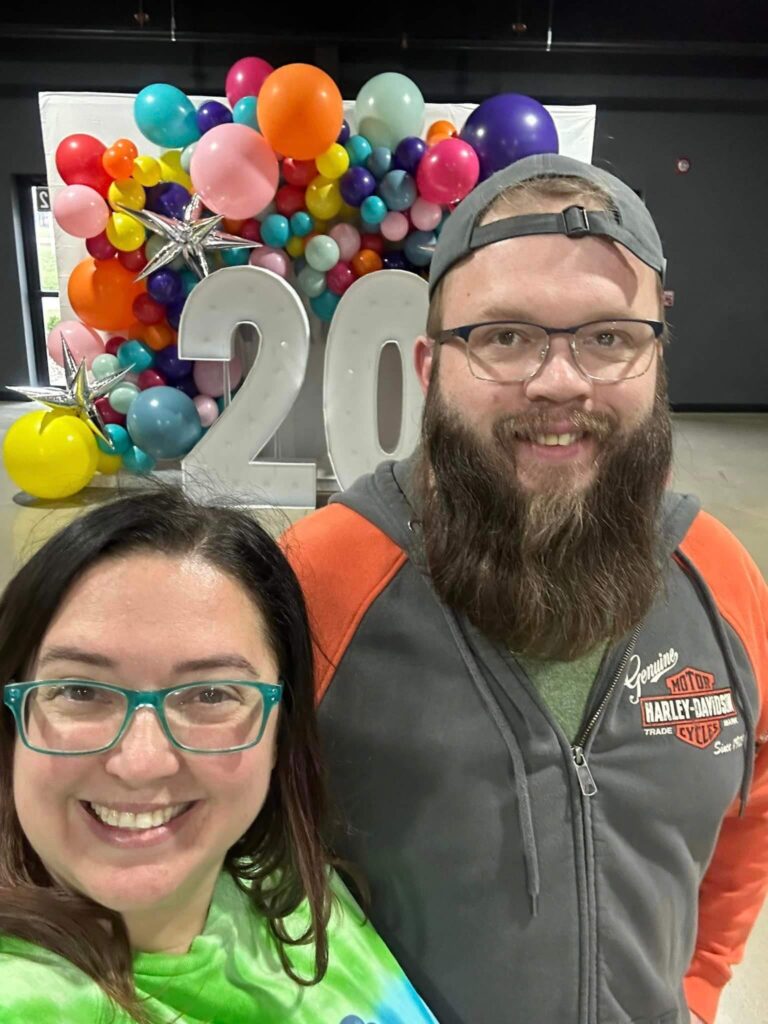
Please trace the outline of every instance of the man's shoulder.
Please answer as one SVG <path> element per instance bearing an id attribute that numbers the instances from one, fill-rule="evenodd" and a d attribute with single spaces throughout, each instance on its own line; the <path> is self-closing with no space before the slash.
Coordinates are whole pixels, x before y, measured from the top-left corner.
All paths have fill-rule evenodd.
<path id="1" fill-rule="evenodd" d="M 680 549 L 691 561 L 712 589 L 721 593 L 731 592 L 734 597 L 741 596 L 746 598 L 751 590 L 765 599 L 766 585 L 761 573 L 747 549 L 728 527 L 710 513 L 699 510 L 679 545 Z"/>

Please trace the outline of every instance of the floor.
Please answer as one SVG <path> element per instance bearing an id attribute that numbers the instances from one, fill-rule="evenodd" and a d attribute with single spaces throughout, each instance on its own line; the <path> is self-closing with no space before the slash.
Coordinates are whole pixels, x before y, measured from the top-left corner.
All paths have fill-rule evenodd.
<path id="1" fill-rule="evenodd" d="M 742 541 L 764 573 L 768 576 L 768 414 L 677 414 L 675 418 L 675 489 L 697 494 L 706 508 L 723 521 Z M 55 530 L 106 493 L 104 487 L 91 487 L 70 502 L 42 503 L 19 495 L 0 467 L 0 587 L 20 563 Z M 716 1024 L 768 1024 L 768 911 L 766 906 L 751 937 L 745 958 L 723 996 Z M 0 402 L 0 440 L 12 419 L 30 407 Z M 112 485 L 109 478 L 101 478 L 109 489 Z"/>

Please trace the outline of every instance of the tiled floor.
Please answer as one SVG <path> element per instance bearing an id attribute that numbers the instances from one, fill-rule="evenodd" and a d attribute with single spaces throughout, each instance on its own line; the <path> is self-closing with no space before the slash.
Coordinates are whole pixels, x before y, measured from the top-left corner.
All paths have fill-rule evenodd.
<path id="1" fill-rule="evenodd" d="M 764 573 L 768 575 L 768 415 L 748 414 L 739 415 L 687 414 L 675 416 L 676 454 L 675 483 L 676 489 L 698 494 L 705 507 L 730 527 L 746 546 Z M 52 503 L 35 502 L 18 495 L 4 471 L 0 466 L 0 586 L 11 575 L 16 565 L 58 527 L 105 493 L 103 489 L 89 488 L 82 496 L 66 502 Z M 768 1024 L 768 912 L 766 907 L 750 940 L 744 962 L 736 970 L 734 979 L 724 994 L 716 1024 Z M 7 427 L 25 406 L 0 402 L 0 442 Z"/>

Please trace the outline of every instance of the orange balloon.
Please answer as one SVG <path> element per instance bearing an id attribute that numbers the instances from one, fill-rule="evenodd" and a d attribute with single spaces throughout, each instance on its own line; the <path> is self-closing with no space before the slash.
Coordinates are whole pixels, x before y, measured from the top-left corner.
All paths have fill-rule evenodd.
<path id="1" fill-rule="evenodd" d="M 163 320 L 158 323 L 150 325 L 143 325 L 143 340 L 146 345 L 153 350 L 158 351 L 176 342 L 177 336 L 177 332 L 168 324 L 166 320 Z"/>
<path id="2" fill-rule="evenodd" d="M 225 231 L 235 235 L 239 235 L 245 220 L 241 219 L 234 219 L 224 218 L 222 225 Z"/>
<path id="3" fill-rule="evenodd" d="M 383 269 L 383 262 L 381 256 L 371 249 L 362 249 L 351 259 L 351 264 L 353 271 L 357 277 L 361 277 L 369 273 Z"/>
<path id="4" fill-rule="evenodd" d="M 135 282 L 135 272 L 128 270 L 117 260 L 98 261 L 87 257 L 75 267 L 69 279 L 68 294 L 70 304 L 79 319 L 88 326 L 100 330 L 116 331 L 134 319 L 132 308 L 134 300 L 146 290 L 146 281 Z"/>
<path id="5" fill-rule="evenodd" d="M 290 64 L 273 71 L 262 84 L 258 99 L 258 119 L 261 132 L 275 151 L 297 160 L 311 160 L 323 153 L 335 142 L 341 130 L 343 119 L 342 97 L 336 84 L 328 74 L 315 66 L 304 64 Z"/>
<path id="6" fill-rule="evenodd" d="M 431 125 L 427 133 L 427 142 L 429 146 L 434 145 L 446 138 L 455 137 L 458 135 L 457 129 L 450 121 L 444 120 L 438 120 Z"/>
<path id="7" fill-rule="evenodd" d="M 113 179 L 125 179 L 130 178 L 133 172 L 133 163 L 138 155 L 138 150 L 134 143 L 127 139 L 119 139 L 102 154 L 102 166 Z"/>

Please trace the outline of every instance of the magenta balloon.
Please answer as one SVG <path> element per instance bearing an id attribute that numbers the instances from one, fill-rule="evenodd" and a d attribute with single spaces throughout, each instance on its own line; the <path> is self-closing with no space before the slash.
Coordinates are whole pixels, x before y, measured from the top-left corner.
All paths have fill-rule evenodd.
<path id="1" fill-rule="evenodd" d="M 52 328 L 47 337 L 47 349 L 53 361 L 60 366 L 63 365 L 62 344 L 62 335 L 66 342 L 77 365 L 84 359 L 89 370 L 92 366 L 93 360 L 106 352 L 105 345 L 100 335 L 95 331 L 78 321 L 61 321 Z"/>
<path id="2" fill-rule="evenodd" d="M 457 138 L 446 138 L 430 148 L 422 159 L 417 172 L 417 185 L 421 198 L 430 203 L 445 205 L 456 202 L 464 198 L 474 187 L 478 180 L 480 172 L 480 166 L 477 154 L 469 144 Z"/>
<path id="3" fill-rule="evenodd" d="M 91 187 L 80 184 L 72 184 L 57 193 L 53 205 L 53 212 L 58 225 L 69 234 L 81 238 L 89 238 L 100 234 L 106 227 L 111 212 L 103 197 Z"/>
<path id="4" fill-rule="evenodd" d="M 190 166 L 190 173 L 195 189 L 200 195 L 206 207 L 215 213 L 234 219 L 244 219 L 254 216 L 270 203 L 276 194 L 279 177 L 278 161 L 270 146 L 260 134 L 244 124 L 227 123 L 218 126 L 205 133 L 196 144 Z"/>
<path id="5" fill-rule="evenodd" d="M 237 61 L 229 70 L 226 77 L 225 90 L 228 101 L 232 107 L 241 99 L 248 96 L 257 97 L 264 81 L 275 68 L 266 61 L 257 57 L 246 57 Z"/>

